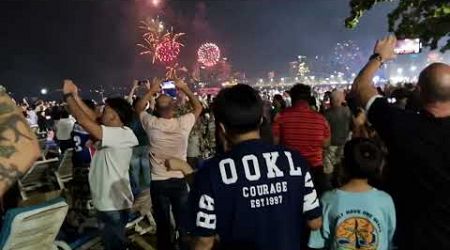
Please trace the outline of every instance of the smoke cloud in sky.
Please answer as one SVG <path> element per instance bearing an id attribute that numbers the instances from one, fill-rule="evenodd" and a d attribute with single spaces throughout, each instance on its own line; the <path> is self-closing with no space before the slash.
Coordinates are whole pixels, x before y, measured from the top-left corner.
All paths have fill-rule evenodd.
<path id="1" fill-rule="evenodd" d="M 150 59 L 139 55 L 136 45 L 139 41 L 141 33 L 137 28 L 140 21 L 149 16 L 159 15 L 178 32 L 187 33 L 181 40 L 185 45 L 181 53 L 181 63 L 189 67 L 195 63 L 197 49 L 201 43 L 209 41 L 217 43 L 235 70 L 246 72 L 248 76 L 266 76 L 268 71 L 287 72 L 287 63 L 300 53 L 309 56 L 329 54 L 336 42 L 351 39 L 358 43 L 363 49 L 371 47 L 375 39 L 387 33 L 387 13 L 390 8 L 389 4 L 377 7 L 364 17 L 359 28 L 353 31 L 345 30 L 343 21 L 350 11 L 345 0 L 251 1 L 175 1 L 161 0 L 155 5 L 154 0 L 121 1 L 123 0 L 90 1 L 48 0 L 50 1 L 0 1 L 0 47 L 0 82 L 19 94 L 30 95 L 38 93 L 40 88 L 46 87 L 50 90 L 60 88 L 60 80 L 69 77 L 80 83 L 84 89 L 100 85 L 125 85 L 135 78 L 147 78 L 164 71 L 164 67 L 152 65 Z"/>

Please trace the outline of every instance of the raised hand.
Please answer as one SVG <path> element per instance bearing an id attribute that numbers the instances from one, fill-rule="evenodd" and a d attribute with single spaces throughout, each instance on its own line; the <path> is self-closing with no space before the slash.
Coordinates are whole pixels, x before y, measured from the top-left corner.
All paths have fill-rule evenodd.
<path id="1" fill-rule="evenodd" d="M 391 35 L 379 40 L 378 40 L 376 44 L 374 49 L 374 53 L 377 53 L 382 57 L 383 61 L 387 61 L 395 59 L 396 55 L 394 51 L 394 49 L 396 45 L 397 40 L 395 36 Z"/>
<path id="2" fill-rule="evenodd" d="M 168 171 L 181 171 L 185 175 L 191 174 L 193 171 L 193 170 L 188 163 L 182 160 L 176 158 L 172 158 L 165 161 L 165 165 Z"/>
<path id="3" fill-rule="evenodd" d="M 151 84 L 150 85 L 150 81 L 148 81 L 147 80 L 146 85 L 150 92 L 154 93 L 158 93 L 161 92 L 161 80 L 159 78 L 155 77 L 154 77 Z"/>
<path id="4" fill-rule="evenodd" d="M 186 90 L 190 89 L 189 88 L 186 82 L 182 79 L 176 78 L 175 80 L 174 78 L 175 85 L 177 88 L 183 91 Z"/>
<path id="5" fill-rule="evenodd" d="M 72 94 L 76 95 L 78 94 L 78 90 L 77 86 L 73 83 L 73 81 L 69 79 L 65 79 L 64 82 L 63 89 L 63 93 L 66 94 Z"/>
<path id="6" fill-rule="evenodd" d="M 137 80 L 133 80 L 132 85 L 132 89 L 137 89 L 139 86 L 139 81 Z"/>

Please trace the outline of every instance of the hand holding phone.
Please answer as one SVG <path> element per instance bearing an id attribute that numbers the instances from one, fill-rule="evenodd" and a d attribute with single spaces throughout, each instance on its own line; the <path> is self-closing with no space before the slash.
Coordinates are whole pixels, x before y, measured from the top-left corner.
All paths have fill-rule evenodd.
<path id="1" fill-rule="evenodd" d="M 154 77 L 152 83 L 149 82 L 151 81 L 147 81 L 145 84 L 146 87 L 150 92 L 157 93 L 161 92 L 161 84 L 160 80 L 156 77 Z"/>
<path id="2" fill-rule="evenodd" d="M 416 38 L 418 39 L 406 39 L 398 40 L 394 49 L 394 52 L 397 54 L 403 55 L 404 54 L 416 54 L 421 52 L 422 46 L 420 39 Z"/>
<path id="3" fill-rule="evenodd" d="M 177 91 L 176 86 L 174 81 L 170 80 L 163 81 L 161 85 L 162 93 L 169 96 L 173 98 L 176 98 L 177 94 Z"/>
<path id="4" fill-rule="evenodd" d="M 379 40 L 378 40 L 375 46 L 374 50 L 374 54 L 379 54 L 384 61 L 385 62 L 391 60 L 393 60 L 396 56 L 394 50 L 397 41 L 395 36 L 391 35 Z"/>

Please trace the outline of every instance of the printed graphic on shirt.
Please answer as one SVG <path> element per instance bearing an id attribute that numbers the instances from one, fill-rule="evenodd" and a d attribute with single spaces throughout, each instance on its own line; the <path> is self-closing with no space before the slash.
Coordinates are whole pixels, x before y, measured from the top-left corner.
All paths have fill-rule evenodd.
<path id="1" fill-rule="evenodd" d="M 358 249 L 363 250 L 376 250 L 378 247 L 380 239 L 379 238 L 380 234 L 379 225 L 378 219 L 371 214 L 365 211 L 356 209 L 357 210 L 349 210 L 339 216 L 339 218 L 347 217 L 337 224 L 336 231 L 336 235 L 335 239 L 336 249 L 343 250 L 354 250 Z"/>
<path id="2" fill-rule="evenodd" d="M 294 162 L 291 152 L 286 151 L 276 152 L 268 152 L 244 155 L 241 159 L 226 158 L 219 161 L 219 166 L 218 170 L 222 184 L 226 186 L 239 185 L 239 200 L 248 206 L 249 209 L 262 209 L 262 208 L 279 206 L 286 203 L 287 195 L 290 191 L 296 189 L 290 186 L 287 176 L 296 177 L 304 178 L 303 190 L 304 190 L 303 202 L 299 203 L 303 205 L 303 212 L 307 212 L 319 207 L 319 201 L 309 172 L 304 172 L 298 162 Z M 210 190 L 202 190 L 199 195 L 196 218 L 196 226 L 202 228 L 212 230 L 216 230 L 216 215 L 214 198 L 209 194 Z M 280 167 L 282 162 L 287 163 L 288 167 Z M 244 174 L 238 174 L 238 170 L 242 170 Z M 206 184 L 206 180 L 202 180 L 202 184 Z M 298 181 L 293 183 L 299 184 L 303 182 Z"/>
<path id="3" fill-rule="evenodd" d="M 93 154 L 93 148 L 90 147 L 90 142 L 91 142 L 89 133 L 87 133 L 77 122 L 74 126 L 72 133 L 72 139 L 74 143 L 74 149 L 73 162 L 76 167 L 78 167 L 86 164 L 90 164 Z"/>
<path id="4" fill-rule="evenodd" d="M 247 199 L 251 208 L 258 208 L 279 205 L 283 203 L 283 194 L 288 192 L 288 183 L 281 178 L 285 175 L 276 164 L 277 160 L 280 156 L 279 152 L 262 153 L 262 155 L 268 170 L 264 173 L 261 172 L 260 163 L 258 157 L 252 154 L 242 157 L 242 164 L 246 179 L 250 185 L 245 185 L 241 190 L 241 194 L 243 198 Z M 238 181 L 238 177 L 236 168 L 236 164 L 233 159 L 229 158 L 220 161 L 219 166 L 222 182 L 226 185 L 234 184 Z M 287 158 L 290 167 L 289 176 L 302 176 L 303 174 L 300 166 L 294 166 L 291 153 L 286 151 L 283 156 Z M 261 179 L 262 175 L 266 175 L 267 179 L 272 181 L 268 183 L 257 185 L 251 185 L 252 183 Z M 280 180 L 273 180 L 277 178 Z"/>

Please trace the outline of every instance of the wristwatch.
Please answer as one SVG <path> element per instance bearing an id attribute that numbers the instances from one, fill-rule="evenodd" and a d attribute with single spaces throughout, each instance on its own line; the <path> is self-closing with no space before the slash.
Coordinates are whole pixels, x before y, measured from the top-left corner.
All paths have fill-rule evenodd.
<path id="1" fill-rule="evenodd" d="M 382 66 L 384 63 L 384 61 L 382 57 L 379 53 L 375 53 L 369 58 L 370 62 L 372 60 L 376 60 L 380 62 Z"/>

